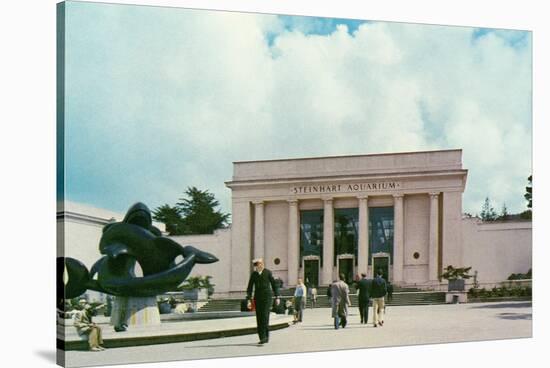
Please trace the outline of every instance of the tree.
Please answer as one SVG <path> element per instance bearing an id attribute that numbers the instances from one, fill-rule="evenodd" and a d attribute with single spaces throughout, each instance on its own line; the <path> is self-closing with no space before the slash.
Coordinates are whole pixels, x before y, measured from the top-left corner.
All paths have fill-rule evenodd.
<path id="1" fill-rule="evenodd" d="M 503 203 L 503 207 L 502 208 L 501 213 L 498 219 L 502 220 L 506 220 L 508 218 L 509 214 L 505 203 Z"/>
<path id="2" fill-rule="evenodd" d="M 186 198 L 180 198 L 176 206 L 180 210 L 183 217 L 182 221 L 184 234 L 211 234 L 215 230 L 226 226 L 229 218 L 229 214 L 225 214 L 214 208 L 220 205 L 213 195 L 208 190 L 202 191 L 194 187 L 188 187 L 185 192 Z"/>
<path id="3" fill-rule="evenodd" d="M 172 207 L 167 204 L 159 207 L 153 211 L 153 219 L 160 222 L 164 223 L 166 226 L 166 231 L 171 235 L 179 235 L 183 234 L 183 230 L 184 228 L 183 224 L 183 220 L 181 216 L 181 210 L 176 207 Z"/>
<path id="4" fill-rule="evenodd" d="M 185 193 L 188 198 L 180 198 L 178 203 L 173 207 L 167 204 L 156 208 L 153 212 L 153 219 L 165 224 L 167 232 L 171 235 L 212 234 L 214 230 L 225 227 L 230 216 L 214 209 L 220 204 L 208 190 L 202 191 L 194 187 L 188 187 Z"/>
<path id="5" fill-rule="evenodd" d="M 528 178 L 528 186 L 525 188 L 526 192 L 523 197 L 528 201 L 527 205 L 528 209 L 520 214 L 521 218 L 526 219 L 531 219 L 532 217 L 532 176 L 531 174 Z"/>
<path id="6" fill-rule="evenodd" d="M 524 189 L 526 189 L 526 192 L 524 196 L 525 198 L 528 202 L 527 206 L 530 210 L 532 207 L 532 176 L 531 174 L 528 178 L 528 186 Z"/>
<path id="7" fill-rule="evenodd" d="M 494 209 L 491 205 L 490 201 L 488 197 L 486 197 L 485 201 L 482 207 L 482 212 L 481 210 L 480 216 L 483 221 L 493 221 L 497 219 L 497 215 Z"/>

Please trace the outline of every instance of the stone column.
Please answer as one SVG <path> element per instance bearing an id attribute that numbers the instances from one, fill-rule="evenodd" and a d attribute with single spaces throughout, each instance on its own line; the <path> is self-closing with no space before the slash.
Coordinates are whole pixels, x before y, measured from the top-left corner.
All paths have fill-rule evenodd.
<path id="1" fill-rule="evenodd" d="M 324 198 L 324 207 L 323 238 L 323 260 L 322 283 L 324 285 L 330 285 L 333 280 L 333 269 L 334 247 L 334 223 L 333 198 Z"/>
<path id="2" fill-rule="evenodd" d="M 230 253 L 227 261 L 231 264 L 235 264 L 235 262 L 243 262 L 242 267 L 230 267 L 230 273 L 228 276 L 230 283 L 230 291 L 240 293 L 246 289 L 252 268 L 251 260 L 253 259 L 253 228 L 252 209 L 252 205 L 249 199 L 243 200 L 232 199 L 232 220 L 230 236 L 231 236 L 231 242 Z M 213 264 L 212 267 L 221 267 L 217 264 Z"/>
<path id="3" fill-rule="evenodd" d="M 438 199 L 439 193 L 430 193 L 430 214 L 429 237 L 429 281 L 438 281 L 438 206 Z"/>
<path id="4" fill-rule="evenodd" d="M 368 213 L 368 196 L 358 196 L 359 204 L 359 227 L 358 250 L 358 270 L 359 274 L 363 273 L 367 273 L 368 263 L 368 242 L 369 244 L 368 233 L 369 220 Z"/>
<path id="5" fill-rule="evenodd" d="M 298 272 L 299 242 L 299 217 L 298 200 L 288 200 L 289 206 L 288 238 L 287 249 L 287 255 L 288 277 L 287 283 L 288 287 L 297 285 Z"/>
<path id="6" fill-rule="evenodd" d="M 403 198 L 403 194 L 394 194 L 394 234 L 393 257 L 393 283 L 398 284 L 403 282 L 403 272 L 404 250 L 404 221 Z"/>
<path id="7" fill-rule="evenodd" d="M 264 243 L 265 239 L 264 234 L 264 201 L 253 201 L 254 207 L 254 212 L 255 216 L 254 225 L 254 251 L 253 258 L 264 258 Z"/>

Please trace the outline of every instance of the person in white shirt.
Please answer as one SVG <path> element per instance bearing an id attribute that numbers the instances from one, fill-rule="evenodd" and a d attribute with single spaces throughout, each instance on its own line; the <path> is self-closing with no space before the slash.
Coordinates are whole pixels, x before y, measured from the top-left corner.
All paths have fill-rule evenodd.
<path id="1" fill-rule="evenodd" d="M 298 283 L 295 290 L 294 297 L 294 309 L 295 307 L 294 323 L 302 322 L 303 318 L 303 311 L 306 305 L 306 294 L 307 292 L 306 287 L 303 282 L 303 279 L 299 278 Z"/>

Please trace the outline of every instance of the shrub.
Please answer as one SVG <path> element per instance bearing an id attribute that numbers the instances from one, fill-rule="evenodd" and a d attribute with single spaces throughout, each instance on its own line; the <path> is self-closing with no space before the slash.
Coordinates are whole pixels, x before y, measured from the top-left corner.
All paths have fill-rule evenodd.
<path id="1" fill-rule="evenodd" d="M 512 273 L 508 278 L 508 280 L 517 280 L 532 279 L 532 269 L 529 269 L 527 273 L 526 274 L 520 273 Z"/>
<path id="2" fill-rule="evenodd" d="M 509 288 L 503 287 L 499 288 L 495 287 L 490 290 L 483 288 L 482 289 L 470 288 L 468 292 L 469 297 L 474 298 L 483 298 L 506 297 L 532 296 L 532 291 L 531 287 L 515 287 Z"/>
<path id="3" fill-rule="evenodd" d="M 206 275 L 208 276 L 195 276 L 189 277 L 186 281 L 185 279 L 185 284 L 180 287 L 181 290 L 206 289 L 210 297 L 213 293 L 215 284 L 212 284 L 210 280 L 211 280 L 212 276 Z"/>
<path id="4" fill-rule="evenodd" d="M 441 274 L 441 278 L 448 280 L 467 279 L 468 279 L 473 276 L 468 274 L 472 267 L 466 267 L 456 268 L 451 265 L 449 265 L 443 270 L 445 271 Z"/>

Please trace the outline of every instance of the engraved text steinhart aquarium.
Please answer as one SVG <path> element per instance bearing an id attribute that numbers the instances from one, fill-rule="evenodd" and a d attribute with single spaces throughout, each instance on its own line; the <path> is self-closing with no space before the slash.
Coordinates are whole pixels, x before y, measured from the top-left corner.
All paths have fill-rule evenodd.
<path id="1" fill-rule="evenodd" d="M 292 186 L 290 190 L 292 194 L 328 193 L 340 193 L 353 192 L 376 191 L 394 190 L 400 188 L 400 182 L 369 182 L 367 183 L 337 184 L 317 185 Z"/>

